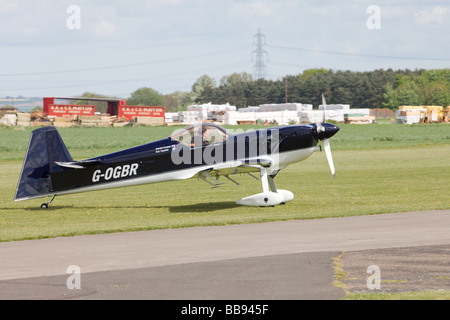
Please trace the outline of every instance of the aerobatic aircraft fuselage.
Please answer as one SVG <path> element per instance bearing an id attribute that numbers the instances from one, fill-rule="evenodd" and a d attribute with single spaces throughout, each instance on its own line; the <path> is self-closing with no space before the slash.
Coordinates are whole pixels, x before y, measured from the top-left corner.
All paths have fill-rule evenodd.
<path id="1" fill-rule="evenodd" d="M 217 180 L 222 176 L 238 185 L 229 175 L 260 172 L 264 193 L 238 200 L 238 204 L 261 206 L 274 205 L 292 200 L 293 196 L 290 192 L 277 189 L 273 180 L 278 172 L 291 163 L 301 161 L 307 158 L 318 149 L 318 142 L 323 139 L 326 143 L 340 129 L 328 123 L 287 126 L 232 133 L 219 126 L 207 123 L 203 123 L 184 128 L 173 133 L 170 137 L 143 145 L 81 161 L 74 161 L 55 127 L 45 127 L 33 131 L 16 192 L 15 200 L 23 200 L 82 192 L 191 178 L 196 177 L 214 186 L 221 183 Z M 330 166 L 334 175 L 334 166 L 330 161 Z M 42 206 L 48 207 L 48 202 Z"/>

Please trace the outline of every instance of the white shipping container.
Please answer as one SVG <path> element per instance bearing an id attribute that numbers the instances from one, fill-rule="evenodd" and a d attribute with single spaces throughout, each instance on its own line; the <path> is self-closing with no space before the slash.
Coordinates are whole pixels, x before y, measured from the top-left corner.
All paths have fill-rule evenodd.
<path id="1" fill-rule="evenodd" d="M 421 119 L 421 115 L 420 114 L 402 115 L 402 111 L 406 111 L 404 110 L 397 110 L 396 113 L 396 119 L 398 123 L 407 124 L 415 124 L 420 123 Z"/>
<path id="2" fill-rule="evenodd" d="M 365 108 L 361 109 L 360 108 L 358 109 L 354 108 L 356 109 L 350 109 L 345 111 L 345 114 L 363 114 L 365 116 L 370 116 L 370 109 Z"/>
<path id="3" fill-rule="evenodd" d="M 218 112 L 230 110 L 231 111 L 235 111 L 237 110 L 236 106 L 230 106 L 229 104 L 221 105 L 216 105 L 209 103 L 208 104 L 198 105 L 189 105 L 187 108 L 188 111 L 192 111 L 211 112 Z"/>
<path id="4" fill-rule="evenodd" d="M 255 121 L 259 120 L 266 121 L 270 122 L 275 121 L 280 125 L 287 125 L 291 122 L 298 123 L 300 122 L 300 118 L 297 111 L 282 111 L 280 112 L 227 112 L 224 116 L 223 120 L 225 125 L 236 125 L 238 121 Z"/>
<path id="5" fill-rule="evenodd" d="M 260 112 L 283 111 L 307 111 L 312 110 L 312 105 L 310 104 L 290 103 L 286 103 L 284 104 L 264 104 L 259 106 L 260 110 Z"/>
<path id="6" fill-rule="evenodd" d="M 238 112 L 242 113 L 249 112 L 259 112 L 259 107 L 245 107 L 247 108 L 242 108 L 238 109 Z"/>
<path id="7" fill-rule="evenodd" d="M 348 110 L 350 109 L 350 105 L 344 104 L 335 104 L 333 105 L 321 105 L 317 108 L 320 110 L 325 110 L 323 109 L 330 110 Z"/>
<path id="8" fill-rule="evenodd" d="M 302 123 L 310 123 L 323 122 L 324 115 L 323 111 L 319 111 L 315 110 L 316 111 L 305 111 L 301 112 L 301 116 L 300 118 Z"/>
<path id="9" fill-rule="evenodd" d="M 5 114 L 0 120 L 0 125 L 11 126 L 15 126 L 17 123 L 17 118 L 16 114 Z"/>

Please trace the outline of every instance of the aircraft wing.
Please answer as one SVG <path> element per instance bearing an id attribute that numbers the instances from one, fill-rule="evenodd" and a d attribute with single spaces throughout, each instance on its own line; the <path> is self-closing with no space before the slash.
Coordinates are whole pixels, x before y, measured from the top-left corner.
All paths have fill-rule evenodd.
<path id="1" fill-rule="evenodd" d="M 254 178 L 254 179 L 259 180 L 251 173 L 260 172 L 260 167 L 269 167 L 272 165 L 272 161 L 268 158 L 261 158 L 252 160 L 238 161 L 228 162 L 211 166 L 211 168 L 198 172 L 194 177 L 201 179 L 214 187 L 216 187 L 222 183 L 218 181 L 219 177 L 223 176 L 235 184 L 240 185 L 236 181 L 230 178 L 229 175 L 242 174 L 248 174 Z"/>

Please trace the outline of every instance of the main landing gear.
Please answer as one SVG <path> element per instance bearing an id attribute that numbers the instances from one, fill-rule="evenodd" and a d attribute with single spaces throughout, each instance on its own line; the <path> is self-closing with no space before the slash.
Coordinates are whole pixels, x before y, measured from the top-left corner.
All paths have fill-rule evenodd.
<path id="1" fill-rule="evenodd" d="M 293 193 L 287 190 L 277 189 L 274 179 L 274 175 L 269 175 L 268 171 L 269 170 L 263 167 L 257 166 L 260 171 L 262 185 L 263 189 L 263 193 L 261 193 L 251 196 L 237 200 L 236 203 L 240 205 L 261 207 L 276 206 L 274 205 L 284 204 L 289 201 L 291 201 L 294 197 Z"/>

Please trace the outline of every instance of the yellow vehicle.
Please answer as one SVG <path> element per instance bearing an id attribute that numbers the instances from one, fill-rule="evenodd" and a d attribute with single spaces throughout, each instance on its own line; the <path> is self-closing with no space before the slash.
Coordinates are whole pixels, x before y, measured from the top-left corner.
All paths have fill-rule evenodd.
<path id="1" fill-rule="evenodd" d="M 450 106 L 447 106 L 444 111 L 443 114 L 443 122 L 450 122 Z"/>
<path id="2" fill-rule="evenodd" d="M 442 122 L 444 118 L 444 114 L 443 107 L 441 106 L 425 106 L 426 110 L 422 111 L 421 119 L 421 123 L 435 123 Z"/>

